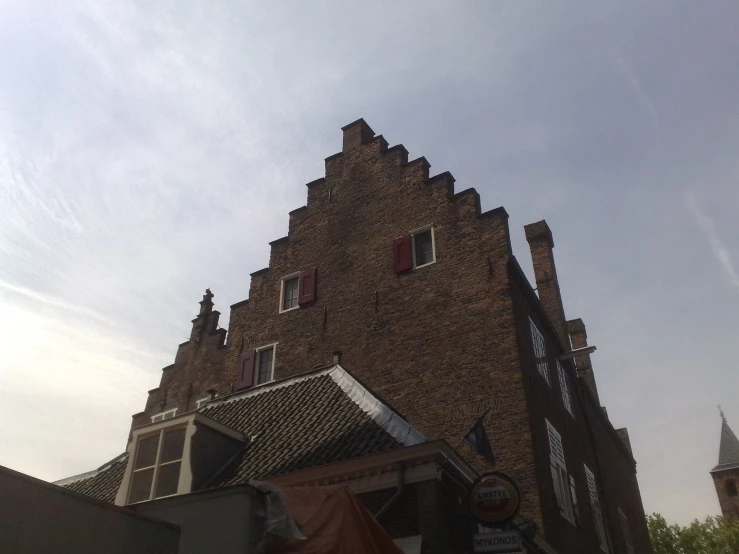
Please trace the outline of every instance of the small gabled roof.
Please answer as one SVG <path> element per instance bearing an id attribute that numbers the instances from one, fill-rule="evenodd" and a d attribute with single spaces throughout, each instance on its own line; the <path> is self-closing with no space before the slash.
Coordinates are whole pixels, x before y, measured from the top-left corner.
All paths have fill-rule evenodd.
<path id="1" fill-rule="evenodd" d="M 712 472 L 739 467 L 739 441 L 727 422 L 722 412 L 722 424 L 720 444 L 718 465 L 713 468 Z"/>
<path id="2" fill-rule="evenodd" d="M 244 435 L 247 439 L 247 445 L 222 472 L 208 480 L 204 488 L 211 488 L 247 482 L 252 479 L 262 479 L 427 442 L 426 438 L 400 415 L 341 367 L 337 365 L 246 390 L 210 403 L 200 410 L 202 414 Z M 55 484 L 113 503 L 125 471 L 128 455 L 122 455 L 94 472 L 63 480 Z"/>

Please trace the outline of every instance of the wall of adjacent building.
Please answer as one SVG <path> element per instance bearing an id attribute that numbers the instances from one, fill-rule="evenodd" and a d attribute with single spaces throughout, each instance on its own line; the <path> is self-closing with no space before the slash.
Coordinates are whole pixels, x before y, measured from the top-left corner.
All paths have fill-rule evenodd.
<path id="1" fill-rule="evenodd" d="M 179 545 L 179 528 L 170 524 L 141 516 L 129 510 L 116 507 L 64 489 L 5 468 L 0 467 L 0 552 L 18 554 L 54 553 L 59 554 L 90 552 L 105 554 L 177 554 Z"/>

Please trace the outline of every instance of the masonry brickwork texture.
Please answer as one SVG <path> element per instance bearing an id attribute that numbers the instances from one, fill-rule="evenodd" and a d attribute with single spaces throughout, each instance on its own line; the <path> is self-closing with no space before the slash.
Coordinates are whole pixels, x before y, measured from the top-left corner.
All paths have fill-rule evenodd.
<path id="1" fill-rule="evenodd" d="M 551 235 L 545 221 L 526 228 L 532 250 L 539 296 L 530 287 L 511 251 L 507 213 L 502 207 L 483 213 L 475 189 L 454 193 L 454 178 L 447 172 L 430 178 L 428 162 L 423 158 L 410 161 L 403 145 L 391 147 L 361 119 L 343 129 L 343 150 L 325 160 L 325 177 L 308 184 L 307 206 L 290 211 L 288 236 L 272 241 L 269 266 L 252 274 L 248 299 L 231 306 L 227 341 L 209 295 L 204 298 L 189 341 L 179 345 L 174 365 L 164 368 L 160 386 L 151 391 L 144 411 L 134 416 L 133 427 L 148 422 L 153 414 L 177 407 L 180 413 L 194 409 L 196 400 L 213 393 L 231 393 L 241 353 L 275 343 L 275 379 L 285 378 L 331 362 L 333 351 L 342 351 L 342 364 L 432 440 L 441 438 L 456 446 L 475 419 L 487 411 L 484 425 L 494 447 L 496 466 L 478 456 L 465 444 L 458 449 L 477 471 L 503 470 L 516 480 L 523 494 L 522 514 L 536 522 L 549 542 L 562 552 L 599 552 L 589 512 L 583 462 L 597 474 L 613 552 L 625 552 L 617 511 L 620 507 L 628 515 L 637 553 L 651 553 L 633 458 L 571 362 L 566 362 L 575 409 L 575 418 L 564 410 L 554 356 L 569 349 L 569 338 L 553 260 Z M 559 512 L 553 491 L 545 417 L 562 433 L 569 470 L 576 480 L 580 517 L 576 526 L 565 521 Z M 394 272 L 392 240 L 432 224 L 437 260 L 431 265 L 398 274 Z M 281 279 L 307 268 L 317 268 L 316 299 L 298 309 L 279 313 Z M 536 371 L 528 319 L 535 319 L 547 340 L 552 383 L 548 385 Z"/>
<path id="2" fill-rule="evenodd" d="M 716 490 L 722 514 L 729 517 L 739 518 L 739 495 L 735 494 L 731 496 L 730 492 L 739 491 L 739 468 L 734 468 L 715 472 L 711 474 Z M 733 482 L 733 488 L 729 485 Z"/>

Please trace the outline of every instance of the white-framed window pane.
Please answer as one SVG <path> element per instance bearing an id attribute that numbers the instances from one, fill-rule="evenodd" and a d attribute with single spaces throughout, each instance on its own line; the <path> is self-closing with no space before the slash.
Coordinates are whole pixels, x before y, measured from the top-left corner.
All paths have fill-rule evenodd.
<path id="1" fill-rule="evenodd" d="M 262 350 L 258 352 L 258 377 L 257 384 L 260 384 L 268 382 L 272 380 L 272 370 L 274 355 L 274 348 L 267 348 L 269 349 Z"/>
<path id="2" fill-rule="evenodd" d="M 133 472 L 131 490 L 129 497 L 129 503 L 133 503 L 148 500 L 150 497 L 154 473 L 154 467 L 147 469 Z"/>
<path id="3" fill-rule="evenodd" d="M 434 255 L 433 238 L 431 229 L 427 230 L 413 235 L 415 258 L 415 263 L 416 267 L 422 266 L 434 262 Z"/>
<path id="4" fill-rule="evenodd" d="M 530 318 L 530 326 L 532 338 L 535 359 L 538 372 L 543 376 L 547 383 L 551 385 L 551 381 L 549 371 L 547 359 L 546 348 L 544 338 L 535 323 Z"/>
<path id="5" fill-rule="evenodd" d="M 557 365 L 558 373 L 562 394 L 563 403 L 568 412 L 574 417 L 572 405 L 572 400 L 568 381 L 566 373 L 559 361 L 557 361 Z"/>
<path id="6" fill-rule="evenodd" d="M 180 428 L 169 431 L 165 431 L 160 460 L 160 464 L 182 459 L 184 446 L 186 429 L 184 428 Z"/>
<path id="7" fill-rule="evenodd" d="M 298 304 L 299 277 L 294 277 L 283 281 L 283 298 L 282 309 L 285 310 L 296 307 Z"/>
<path id="8" fill-rule="evenodd" d="M 143 438 L 138 441 L 134 469 L 144 468 L 154 466 L 156 462 L 160 436 L 158 432 L 157 434 Z"/>
<path id="9" fill-rule="evenodd" d="M 180 461 L 160 466 L 157 476 L 157 480 L 155 498 L 177 494 L 178 487 L 181 463 Z"/>

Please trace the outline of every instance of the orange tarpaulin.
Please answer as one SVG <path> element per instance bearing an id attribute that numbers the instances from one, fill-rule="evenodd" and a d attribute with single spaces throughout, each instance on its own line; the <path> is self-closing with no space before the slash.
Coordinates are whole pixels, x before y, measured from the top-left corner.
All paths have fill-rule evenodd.
<path id="1" fill-rule="evenodd" d="M 372 515 L 357 499 L 346 486 L 328 486 L 326 487 L 286 487 L 280 490 L 293 518 L 307 539 L 292 542 L 270 551 L 288 554 L 403 554 L 390 537 Z"/>

